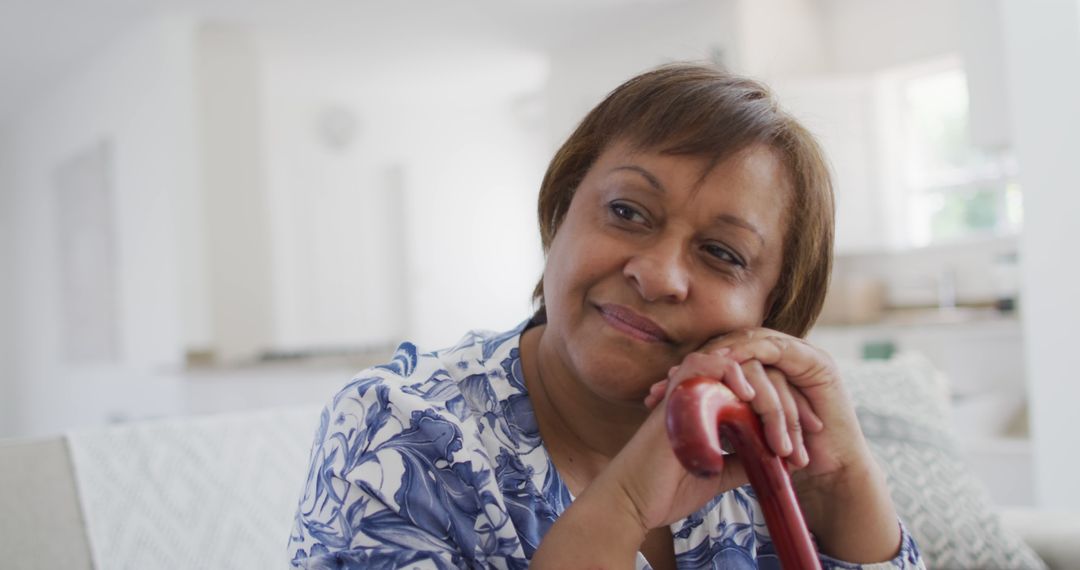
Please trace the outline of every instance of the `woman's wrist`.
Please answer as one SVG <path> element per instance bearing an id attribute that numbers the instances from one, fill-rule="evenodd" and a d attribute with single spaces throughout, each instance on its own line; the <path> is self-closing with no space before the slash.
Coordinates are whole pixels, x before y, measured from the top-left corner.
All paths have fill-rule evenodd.
<path id="1" fill-rule="evenodd" d="M 871 457 L 867 458 L 835 475 L 824 476 L 797 484 L 797 489 L 808 527 L 817 540 L 820 552 L 836 559 L 857 563 L 870 563 L 891 560 L 899 552 L 902 538 L 895 509 L 890 496 L 883 471 Z"/>
<path id="2" fill-rule="evenodd" d="M 631 568 L 648 531 L 630 497 L 620 485 L 604 481 L 602 476 L 588 486 L 585 490 L 556 521 L 543 539 L 531 562 L 531 568 Z"/>

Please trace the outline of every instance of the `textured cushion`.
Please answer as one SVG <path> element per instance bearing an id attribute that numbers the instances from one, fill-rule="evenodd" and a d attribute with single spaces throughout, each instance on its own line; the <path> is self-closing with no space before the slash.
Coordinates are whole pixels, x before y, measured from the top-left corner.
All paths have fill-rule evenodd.
<path id="1" fill-rule="evenodd" d="M 68 438 L 96 569 L 151 568 L 265 569 L 281 567 L 298 496 L 303 487 L 311 440 L 319 419 L 319 409 L 306 407 L 211 416 L 149 421 L 70 433 Z"/>
<path id="2" fill-rule="evenodd" d="M 861 425 L 873 452 L 886 471 L 892 496 L 900 515 L 919 544 L 928 567 L 953 570 L 970 569 L 1042 569 L 1047 567 L 1018 536 L 1007 530 L 988 504 L 986 490 L 959 458 L 957 444 L 949 429 L 948 382 L 926 359 L 918 355 L 901 355 L 891 360 L 840 364 L 843 375 L 853 397 Z"/>

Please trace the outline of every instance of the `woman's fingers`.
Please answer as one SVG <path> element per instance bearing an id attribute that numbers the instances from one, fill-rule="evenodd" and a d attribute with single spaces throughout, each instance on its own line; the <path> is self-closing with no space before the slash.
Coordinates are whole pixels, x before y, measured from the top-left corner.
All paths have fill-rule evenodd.
<path id="1" fill-rule="evenodd" d="M 724 367 L 724 374 L 721 378 L 724 384 L 736 394 L 741 400 L 750 402 L 759 397 L 762 387 L 756 386 L 745 374 L 742 366 L 739 362 L 729 358 L 725 358 Z"/>
<path id="2" fill-rule="evenodd" d="M 762 418 L 767 445 L 779 456 L 785 457 L 801 466 L 806 464 L 807 455 L 803 442 L 800 414 L 802 409 L 810 409 L 805 397 L 800 401 L 782 373 L 773 368 L 771 378 L 766 367 L 756 360 L 750 360 L 740 363 L 730 358 L 731 351 L 725 347 L 707 352 L 689 354 L 681 364 L 669 371 L 669 379 L 654 384 L 645 400 L 646 406 L 652 409 L 678 384 L 688 379 L 700 376 L 716 378 L 735 393 L 740 399 L 749 403 L 754 412 Z M 815 429 L 821 424 L 816 415 L 810 420 Z"/>
<path id="3" fill-rule="evenodd" d="M 778 456 L 789 457 L 795 449 L 796 442 L 791 433 L 791 426 L 798 424 L 797 411 L 794 400 L 787 391 L 787 386 L 774 382 L 769 376 L 759 361 L 753 360 L 741 363 L 741 370 L 758 395 L 750 403 L 753 410 L 761 417 L 767 441 L 770 447 Z"/>
<path id="4" fill-rule="evenodd" d="M 647 409 L 652 410 L 662 401 L 666 393 L 669 379 L 665 377 L 665 379 L 655 383 L 650 388 L 650 390 L 644 401 Z M 669 378 L 673 372 L 678 367 L 673 367 L 671 371 L 669 371 Z"/>
<path id="5" fill-rule="evenodd" d="M 755 334 L 747 333 L 719 339 L 712 346 L 728 348 L 730 357 L 741 362 L 752 359 L 760 361 L 764 365 L 778 368 L 792 384 L 803 389 L 817 387 L 834 381 L 838 376 L 832 359 L 824 352 L 803 340 L 773 331 L 758 330 Z"/>
<path id="6" fill-rule="evenodd" d="M 774 387 L 780 399 L 781 406 L 785 413 L 787 432 L 792 444 L 792 453 L 787 456 L 787 461 L 797 467 L 803 467 L 808 464 L 809 460 L 803 435 L 802 420 L 795 395 L 796 390 L 789 384 L 785 376 L 775 368 L 761 366 L 765 374 Z M 753 361 L 760 367 L 760 361 Z"/>
<path id="7" fill-rule="evenodd" d="M 747 380 L 742 373 L 739 363 L 729 357 L 729 349 L 720 349 L 706 353 L 697 352 L 687 355 L 679 366 L 674 370 L 674 374 L 669 373 L 670 382 L 667 387 L 668 394 L 679 383 L 688 379 L 700 376 L 715 378 L 721 381 L 729 388 L 743 401 L 750 401 L 756 396 L 755 389 Z"/>
<path id="8" fill-rule="evenodd" d="M 666 394 L 670 394 L 677 385 L 687 380 L 698 377 L 703 377 L 716 379 L 727 387 L 741 400 L 747 402 L 753 401 L 758 395 L 757 390 L 744 374 L 741 364 L 727 357 L 727 349 L 712 354 L 698 353 L 693 353 L 684 358 L 683 363 L 674 369 L 674 373 L 669 375 L 669 381 L 666 386 Z M 767 383 L 762 383 L 760 389 L 768 389 Z"/>
<path id="9" fill-rule="evenodd" d="M 806 432 L 813 433 L 817 433 L 824 429 L 824 423 L 814 411 L 807 397 L 798 388 L 791 391 L 796 403 L 801 425 Z"/>

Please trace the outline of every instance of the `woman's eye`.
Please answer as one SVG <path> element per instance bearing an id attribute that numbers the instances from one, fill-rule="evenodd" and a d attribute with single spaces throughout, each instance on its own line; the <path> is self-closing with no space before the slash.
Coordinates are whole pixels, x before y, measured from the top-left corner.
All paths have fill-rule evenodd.
<path id="1" fill-rule="evenodd" d="M 621 202 L 614 202 L 609 205 L 610 210 L 619 218 L 625 220 L 638 223 L 645 222 L 645 218 L 638 210 L 633 207 Z"/>
<path id="2" fill-rule="evenodd" d="M 727 248 L 716 244 L 706 244 L 703 248 L 709 255 L 721 261 L 741 267 L 745 267 L 745 264 L 740 257 Z"/>

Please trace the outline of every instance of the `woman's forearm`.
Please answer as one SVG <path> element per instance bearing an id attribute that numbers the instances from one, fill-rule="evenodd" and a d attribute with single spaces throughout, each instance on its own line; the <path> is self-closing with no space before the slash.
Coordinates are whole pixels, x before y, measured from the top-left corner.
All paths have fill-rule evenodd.
<path id="1" fill-rule="evenodd" d="M 620 499 L 615 489 L 597 480 L 585 490 L 557 520 L 542 540 L 530 563 L 530 567 L 542 570 L 549 569 L 624 569 L 634 567 L 636 555 L 647 533 L 630 505 Z"/>
<path id="2" fill-rule="evenodd" d="M 817 541 L 821 553 L 840 560 L 857 563 L 871 563 L 891 560 L 899 552 L 902 538 L 897 515 L 888 491 L 883 473 L 874 462 L 827 484 L 828 492 L 823 492 L 817 486 L 812 490 L 798 492 L 808 526 Z"/>

